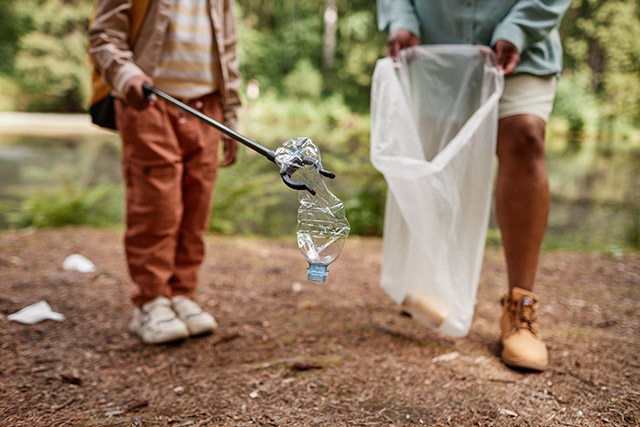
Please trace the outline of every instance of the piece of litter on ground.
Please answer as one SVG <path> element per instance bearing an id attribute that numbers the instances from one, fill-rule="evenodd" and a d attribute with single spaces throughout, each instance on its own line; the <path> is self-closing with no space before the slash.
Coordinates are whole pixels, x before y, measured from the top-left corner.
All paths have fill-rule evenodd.
<path id="1" fill-rule="evenodd" d="M 124 410 L 113 410 L 105 412 L 105 416 L 109 417 L 122 414 L 123 412 L 124 414 Z"/>
<path id="2" fill-rule="evenodd" d="M 302 284 L 298 282 L 294 282 L 292 285 L 292 291 L 295 293 L 301 292 L 303 288 Z"/>
<path id="3" fill-rule="evenodd" d="M 518 413 L 514 412 L 514 411 L 502 408 L 501 409 L 500 407 L 499 412 L 501 415 L 505 415 L 513 417 L 518 417 Z"/>
<path id="4" fill-rule="evenodd" d="M 440 356 L 433 358 L 432 361 L 433 363 L 438 362 L 444 362 L 451 361 L 459 357 L 461 355 L 457 352 L 455 351 L 453 352 L 444 354 Z"/>
<path id="5" fill-rule="evenodd" d="M 92 261 L 83 256 L 79 254 L 72 254 L 66 258 L 63 262 L 62 266 L 63 270 L 72 271 L 76 271 L 84 273 L 95 272 L 96 268 Z"/>
<path id="6" fill-rule="evenodd" d="M 180 395 L 184 393 L 184 387 L 180 386 L 178 386 L 174 388 L 173 391 L 175 394 Z"/>
<path id="7" fill-rule="evenodd" d="M 249 396 L 253 399 L 257 398 L 259 394 L 257 390 L 255 390 L 251 392 Z"/>
<path id="8" fill-rule="evenodd" d="M 61 321 L 65 319 L 65 315 L 53 311 L 48 303 L 43 300 L 26 307 L 14 313 L 7 316 L 8 319 L 25 324 L 34 324 L 44 320 L 50 319 L 52 320 Z"/>

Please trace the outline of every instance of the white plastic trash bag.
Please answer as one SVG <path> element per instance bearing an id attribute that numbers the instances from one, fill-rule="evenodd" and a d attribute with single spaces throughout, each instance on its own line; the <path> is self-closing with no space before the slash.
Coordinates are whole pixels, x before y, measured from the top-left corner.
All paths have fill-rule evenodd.
<path id="1" fill-rule="evenodd" d="M 381 286 L 397 303 L 401 303 L 417 320 L 454 337 L 465 336 L 470 328 L 481 267 L 491 202 L 494 156 L 497 133 L 498 102 L 503 88 L 503 76 L 494 66 L 494 58 L 490 49 L 477 46 L 421 46 L 402 51 L 396 64 L 387 58 L 377 61 L 373 79 L 371 101 L 371 157 L 373 165 L 384 175 L 389 187 L 386 205 Z"/>

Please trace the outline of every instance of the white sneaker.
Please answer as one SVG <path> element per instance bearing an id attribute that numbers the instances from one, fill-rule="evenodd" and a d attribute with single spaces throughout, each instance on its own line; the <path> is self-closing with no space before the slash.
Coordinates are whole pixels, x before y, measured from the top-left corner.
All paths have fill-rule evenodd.
<path id="1" fill-rule="evenodd" d="M 184 322 L 177 317 L 175 312 L 171 308 L 171 302 L 165 297 L 160 296 L 145 304 L 140 308 L 135 309 L 133 318 L 130 324 L 131 331 L 135 333 L 141 338 L 143 342 L 150 344 L 156 344 L 169 342 L 184 339 L 189 336 L 189 332 Z"/>
<path id="2" fill-rule="evenodd" d="M 218 326 L 214 317 L 208 313 L 204 312 L 196 302 L 185 296 L 177 296 L 172 298 L 172 303 L 173 309 L 179 318 L 181 320 L 185 323 L 189 331 L 192 336 L 210 333 Z"/>

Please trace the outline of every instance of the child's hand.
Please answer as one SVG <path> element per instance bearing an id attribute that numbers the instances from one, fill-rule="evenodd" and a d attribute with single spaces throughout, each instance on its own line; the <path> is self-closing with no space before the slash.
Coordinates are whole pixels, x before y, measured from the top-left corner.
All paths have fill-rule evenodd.
<path id="1" fill-rule="evenodd" d="M 223 146 L 223 157 L 220 163 L 220 167 L 224 167 L 232 165 L 235 162 L 237 154 L 237 149 L 238 147 L 237 142 L 225 136 L 222 138 Z"/>
<path id="2" fill-rule="evenodd" d="M 152 100 L 148 99 L 143 89 L 143 83 L 153 84 L 150 78 L 146 76 L 135 76 L 128 81 L 124 90 L 125 102 L 137 110 L 143 110 L 155 101 L 155 95 L 152 95 Z"/>

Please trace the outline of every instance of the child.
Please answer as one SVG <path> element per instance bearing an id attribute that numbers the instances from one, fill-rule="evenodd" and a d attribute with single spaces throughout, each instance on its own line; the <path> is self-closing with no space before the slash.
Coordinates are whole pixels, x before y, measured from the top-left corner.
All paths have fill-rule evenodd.
<path id="1" fill-rule="evenodd" d="M 217 156 L 220 133 L 205 123 L 164 102 L 147 99 L 142 88 L 144 83 L 152 84 L 205 114 L 234 129 L 239 104 L 238 89 L 240 82 L 236 58 L 236 33 L 233 0 L 96 0 L 94 20 L 89 29 L 89 52 L 94 63 L 115 98 L 116 123 L 122 140 L 122 165 L 126 190 L 126 232 L 124 241 L 129 272 L 137 288 L 132 298 L 136 307 L 130 328 L 146 343 L 162 343 L 211 332 L 217 326 L 214 317 L 203 311 L 193 300 L 204 252 L 204 233 L 207 227 L 218 164 Z M 224 153 L 220 166 L 229 166 L 235 161 L 237 146 L 232 140 L 223 139 Z M 132 31 L 133 24 L 140 26 Z"/>

